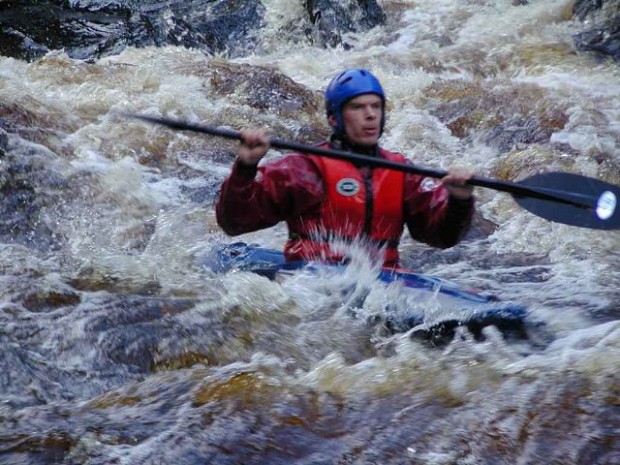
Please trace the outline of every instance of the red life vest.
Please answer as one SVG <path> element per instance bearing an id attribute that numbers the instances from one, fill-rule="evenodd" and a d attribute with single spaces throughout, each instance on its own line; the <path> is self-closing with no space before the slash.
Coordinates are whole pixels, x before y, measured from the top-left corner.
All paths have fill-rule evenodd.
<path id="1" fill-rule="evenodd" d="M 325 197 L 318 216 L 307 215 L 287 221 L 289 232 L 289 239 L 283 250 L 288 261 L 315 259 L 328 262 L 340 262 L 343 258 L 342 253 L 332 250 L 330 241 L 342 241 L 346 243 L 357 240 L 370 246 L 371 251 L 385 250 L 384 266 L 398 266 L 398 245 L 404 228 L 403 211 L 404 173 L 382 168 L 372 168 L 370 177 L 364 178 L 358 169 L 350 162 L 311 155 L 308 155 L 321 173 L 325 190 Z M 405 162 L 404 156 L 380 149 L 379 157 L 398 162 Z"/>

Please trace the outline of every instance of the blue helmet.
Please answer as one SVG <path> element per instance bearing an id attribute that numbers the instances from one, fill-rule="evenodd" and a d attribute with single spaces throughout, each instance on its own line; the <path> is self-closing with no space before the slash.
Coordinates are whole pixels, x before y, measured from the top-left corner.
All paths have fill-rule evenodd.
<path id="1" fill-rule="evenodd" d="M 325 98 L 326 112 L 328 117 L 334 115 L 337 125 L 334 129 L 335 134 L 342 135 L 345 133 L 344 123 L 342 115 L 342 108 L 349 100 L 360 95 L 369 94 L 376 94 L 382 99 L 383 105 L 383 112 L 380 131 L 383 132 L 385 121 L 385 94 L 381 85 L 378 79 L 366 69 L 350 69 L 342 72 L 333 78 L 329 84 L 325 92 Z"/>

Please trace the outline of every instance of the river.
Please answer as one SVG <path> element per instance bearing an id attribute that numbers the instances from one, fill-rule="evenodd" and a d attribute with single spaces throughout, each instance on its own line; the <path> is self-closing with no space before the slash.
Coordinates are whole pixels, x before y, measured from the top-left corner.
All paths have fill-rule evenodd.
<path id="1" fill-rule="evenodd" d="M 360 281 L 373 286 L 371 274 L 363 259 L 334 279 L 299 277 L 280 283 L 246 272 L 215 274 L 200 265 L 214 245 L 240 240 L 280 248 L 287 236 L 283 225 L 235 238 L 227 237 L 215 223 L 213 202 L 233 160 L 234 143 L 123 118 L 122 113 L 136 112 L 228 127 L 264 126 L 278 137 L 307 142 L 326 135 L 320 94 L 333 74 L 348 67 L 368 67 L 382 80 L 389 100 L 384 146 L 404 153 L 417 164 L 437 168 L 460 164 L 486 176 L 517 180 L 542 170 L 570 171 L 620 185 L 620 68 L 617 63 L 575 50 L 571 36 L 584 26 L 570 19 L 572 0 L 537 0 L 521 6 L 509 0 L 383 0 L 386 25 L 346 37 L 352 48 L 320 48 L 286 35 L 301 9 L 298 0 L 265 0 L 266 24 L 253 55 L 229 58 L 178 47 L 127 48 L 121 53 L 89 62 L 72 59 L 59 50 L 30 63 L 0 56 L 0 117 L 8 117 L 0 162 L 3 195 L 0 270 L 0 462 L 6 464 L 418 464 L 430 465 L 543 464 L 620 464 L 620 232 L 575 227 L 544 220 L 520 208 L 509 195 L 476 187 L 478 211 L 492 230 L 476 234 L 450 250 L 434 250 L 405 238 L 401 247 L 404 265 L 526 305 L 530 322 L 545 329 L 543 343 L 507 342 L 491 329 L 485 341 L 476 342 L 464 332 L 445 348 L 429 348 L 401 333 L 391 334 L 370 323 L 387 298 L 379 288 L 362 308 L 348 309 L 340 291 Z M 254 90 L 249 79 L 266 72 L 266 87 Z"/>

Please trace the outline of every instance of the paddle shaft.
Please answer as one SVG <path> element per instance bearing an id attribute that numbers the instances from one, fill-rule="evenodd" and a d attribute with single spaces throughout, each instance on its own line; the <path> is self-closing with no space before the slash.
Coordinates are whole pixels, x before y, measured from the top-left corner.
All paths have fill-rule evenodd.
<path id="1" fill-rule="evenodd" d="M 390 169 L 436 178 L 442 178 L 448 174 L 446 170 L 439 170 L 422 167 L 411 164 L 401 163 L 381 158 L 333 149 L 326 149 L 275 139 L 270 139 L 270 145 L 273 147 L 305 153 L 310 153 L 321 156 L 353 162 L 357 164 Z M 534 188 L 513 183 L 473 175 L 466 183 L 476 186 L 489 188 L 519 196 L 524 196 L 570 204 L 578 207 L 592 209 L 596 203 L 596 198 L 588 196 L 579 195 L 580 199 L 562 198 L 562 192 L 544 188 Z M 239 132 L 234 138 L 241 139 Z"/>
<path id="2" fill-rule="evenodd" d="M 271 147 L 316 155 L 353 162 L 357 164 L 390 169 L 436 178 L 443 178 L 448 171 L 421 167 L 407 163 L 401 163 L 381 158 L 341 150 L 321 148 L 314 146 L 271 138 L 270 143 Z M 488 188 L 509 193 L 516 196 L 528 197 L 557 202 L 591 210 L 596 207 L 597 198 L 592 196 L 574 193 L 568 193 L 547 188 L 526 186 L 516 183 L 475 176 L 466 182 L 475 186 Z M 192 131 L 242 141 L 241 132 L 224 128 L 204 126 L 180 121 L 143 115 L 130 114 L 129 116 L 175 129 Z"/>
<path id="3" fill-rule="evenodd" d="M 310 153 L 321 156 L 349 161 L 357 164 L 390 169 L 436 178 L 442 178 L 448 174 L 446 170 L 439 170 L 421 167 L 411 164 L 401 163 L 385 159 L 346 151 L 331 149 L 324 149 L 303 144 L 293 143 L 276 139 L 270 139 L 270 146 L 305 153 Z M 596 205 L 596 198 L 579 194 L 579 199 L 562 197 L 563 192 L 544 188 L 534 188 L 514 183 L 476 176 L 474 176 L 467 181 L 468 184 L 481 187 L 489 188 L 519 196 L 524 196 L 570 204 L 577 207 L 591 209 Z M 571 194 L 572 198 L 576 194 Z"/>

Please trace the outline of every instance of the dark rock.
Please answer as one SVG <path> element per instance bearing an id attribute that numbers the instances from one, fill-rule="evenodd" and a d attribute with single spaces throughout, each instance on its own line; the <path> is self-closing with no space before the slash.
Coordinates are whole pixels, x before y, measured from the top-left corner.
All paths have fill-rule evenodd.
<path id="1" fill-rule="evenodd" d="M 208 0 L 170 1 L 144 0 L 140 2 L 125 0 L 98 1 L 94 0 L 24 0 L 0 2 L 0 54 L 24 60 L 36 60 L 50 51 L 63 49 L 70 58 L 88 60 L 119 53 L 128 46 L 139 47 L 173 45 L 196 49 L 208 54 L 221 53 L 230 56 L 242 56 L 253 52 L 260 47 L 259 32 L 265 25 L 264 18 L 265 8 L 260 0 Z M 299 24 L 289 25 L 291 36 L 297 29 L 298 35 L 319 45 L 332 47 L 342 45 L 349 49 L 352 45 L 343 41 L 343 34 L 364 31 L 384 23 L 386 16 L 375 0 L 352 0 L 346 3 L 327 0 L 307 0 L 304 4 L 308 17 Z"/>
<path id="2" fill-rule="evenodd" d="M 27 36 L 21 32 L 14 29 L 8 26 L 0 26 L 0 54 L 7 56 L 19 58 L 30 61 L 44 55 L 51 50 L 48 48 L 35 42 L 32 38 Z"/>
<path id="3" fill-rule="evenodd" d="M 483 86 L 464 82 L 453 81 L 434 83 L 426 89 L 427 95 L 438 101 L 437 105 L 429 106 L 430 112 L 446 125 L 456 138 L 477 137 L 500 152 L 507 152 L 521 144 L 548 143 L 552 134 L 563 128 L 568 120 L 564 104 L 555 100 L 543 89 L 533 85 L 525 85 L 508 89 Z"/>
<path id="4" fill-rule="evenodd" d="M 118 1 L 73 1 L 32 0 L 0 3 L 0 54 L 26 60 L 33 60 L 52 50 L 64 49 L 70 58 L 91 59 L 119 53 L 127 46 L 145 47 L 150 46 L 177 45 L 201 50 L 207 53 L 226 52 L 232 55 L 241 55 L 252 51 L 257 42 L 254 32 L 264 25 L 262 19 L 264 8 L 260 0 L 197 0 L 182 2 L 162 2 L 154 0 L 147 0 L 140 2 Z"/>
<path id="5" fill-rule="evenodd" d="M 540 121 L 534 117 L 525 117 L 514 116 L 498 124 L 489 130 L 484 132 L 482 136 L 482 140 L 491 147 L 497 148 L 500 153 L 507 152 L 513 149 L 519 144 L 543 143 L 549 141 L 554 129 L 541 126 Z"/>
<path id="6" fill-rule="evenodd" d="M 472 222 L 470 229 L 465 236 L 463 240 L 467 242 L 468 241 L 473 241 L 482 239 L 488 237 L 496 232 L 499 228 L 497 224 L 485 218 L 480 212 L 476 210 L 473 217 Z"/>
<path id="7" fill-rule="evenodd" d="M 610 57 L 616 61 L 620 62 L 620 16 L 604 23 L 599 27 L 578 34 L 574 37 L 576 45 L 579 50 L 596 52 L 598 55 Z"/>
<path id="8" fill-rule="evenodd" d="M 70 0 L 62 2 L 67 3 L 76 11 L 84 11 L 93 12 L 106 11 L 110 12 L 117 11 L 122 11 L 128 9 L 132 2 L 131 0 L 119 0 L 115 1 L 111 0 Z"/>
<path id="9" fill-rule="evenodd" d="M 156 294 L 160 291 L 161 287 L 159 283 L 155 280 L 151 280 L 144 282 L 140 281 L 136 282 L 132 279 L 126 279 L 116 275 L 112 275 L 105 271 L 89 268 L 79 270 L 79 275 L 71 279 L 69 283 L 72 287 L 78 290 L 91 292 L 104 291 L 115 293 L 129 293 L 137 295 L 148 296 Z"/>
<path id="10" fill-rule="evenodd" d="M 43 145 L 53 151 L 59 150 L 63 143 L 62 141 L 66 135 L 71 133 L 78 129 L 78 123 L 71 121 L 71 117 L 67 115 L 61 114 L 53 109 L 53 107 L 40 101 L 35 100 L 37 105 L 36 111 L 24 107 L 26 106 L 12 103 L 6 104 L 0 101 L 0 129 L 4 130 L 8 133 L 18 135 L 20 138 Z"/>
<path id="11" fill-rule="evenodd" d="M 61 289 L 47 290 L 36 287 L 33 289 L 29 289 L 28 293 L 22 297 L 22 305 L 31 312 L 48 312 L 66 306 L 73 306 L 78 304 L 82 301 L 80 295 L 71 289 Z"/>
<path id="12" fill-rule="evenodd" d="M 65 49 L 70 57 L 82 59 L 104 55 L 106 51 L 113 48 L 117 36 L 122 35 L 123 24 L 128 18 L 128 11 L 93 13 L 74 10 L 63 2 L 46 0 L 40 1 L 7 2 L 0 9 L 0 54 L 28 60 L 38 58 L 50 50 Z M 121 49 L 114 49 L 117 53 Z"/>
<path id="13" fill-rule="evenodd" d="M 311 91 L 274 69 L 263 67 L 222 62 L 206 71 L 211 88 L 219 94 L 225 96 L 230 96 L 239 103 L 247 105 L 259 110 L 269 110 L 278 114 L 293 117 L 301 113 L 312 114 L 320 111 L 322 107 L 322 94 Z"/>
<path id="14" fill-rule="evenodd" d="M 204 22 L 197 22 L 196 30 L 203 35 L 206 46 L 212 50 L 221 52 L 228 50 L 232 56 L 244 55 L 253 51 L 258 43 L 254 31 L 264 26 L 262 17 L 266 9 L 259 0 L 225 0 L 216 3 L 207 9 Z"/>
<path id="15" fill-rule="evenodd" d="M 60 204 L 57 196 L 63 186 L 63 181 L 54 171 L 51 167 L 56 156 L 44 148 L 24 141 L 17 137 L 9 140 L 2 157 L 3 163 L 0 164 L 0 217 L 0 242 L 18 244 L 44 251 L 54 250 L 59 247 L 61 239 L 49 228 L 44 219 L 43 211 L 52 205 Z"/>
<path id="16" fill-rule="evenodd" d="M 42 357 L 33 350 L 28 349 L 2 335 L 0 339 L 0 388 L 3 392 L 4 402 L 9 405 L 17 406 L 40 405 L 52 401 L 58 392 L 59 380 L 68 381 L 60 370 L 54 368 L 50 368 L 48 364 L 42 362 Z M 72 397 L 66 391 L 58 397 L 66 399 Z M 15 389 L 18 385 L 22 389 Z"/>
<path id="17" fill-rule="evenodd" d="M 573 9 L 573 15 L 582 21 L 586 19 L 586 17 L 596 12 L 600 11 L 602 7 L 606 0 L 576 0 Z"/>
<path id="18" fill-rule="evenodd" d="M 277 120 L 270 121 L 267 125 L 270 132 L 279 138 L 296 140 L 307 143 L 315 143 L 329 136 L 329 129 L 325 122 L 323 110 L 323 92 L 311 90 L 297 83 L 274 68 L 232 63 L 222 60 L 213 60 L 208 69 L 201 71 L 200 76 L 207 80 L 209 91 L 226 98 L 236 105 L 244 105 L 260 111 L 257 115 L 267 110 L 278 115 Z M 265 125 L 265 121 L 250 121 L 246 120 L 237 122 L 224 114 L 221 119 L 216 118 L 210 123 L 222 125 L 245 125 L 256 124 Z M 209 158 L 217 155 L 217 150 Z"/>
<path id="19" fill-rule="evenodd" d="M 8 149 L 8 134 L 5 130 L 0 127 L 0 158 L 2 158 L 5 154 Z"/>
<path id="20" fill-rule="evenodd" d="M 620 62 L 620 0 L 577 0 L 573 8 L 573 16 L 581 21 L 593 26 L 582 32 L 574 35 L 574 40 L 578 50 L 594 52 L 603 57 L 610 57 L 614 60 Z"/>
<path id="21" fill-rule="evenodd" d="M 305 0 L 305 8 L 313 26 L 309 32 L 314 36 L 314 40 L 318 45 L 332 47 L 343 45 L 346 49 L 352 46 L 343 41 L 343 34 L 350 32 L 361 32 L 366 31 L 384 23 L 386 19 L 386 15 L 375 0 L 358 0 L 346 2 L 327 0 Z"/>

